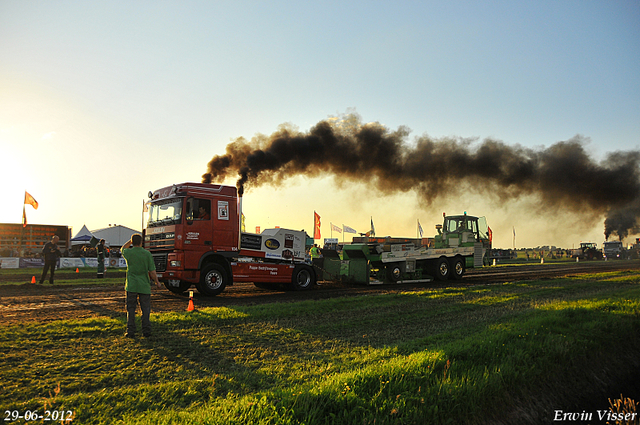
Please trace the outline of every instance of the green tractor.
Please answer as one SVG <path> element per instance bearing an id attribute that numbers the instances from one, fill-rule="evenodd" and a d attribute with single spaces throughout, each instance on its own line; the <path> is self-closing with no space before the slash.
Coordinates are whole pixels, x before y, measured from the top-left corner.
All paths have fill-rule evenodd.
<path id="1" fill-rule="evenodd" d="M 603 255 L 602 251 L 598 249 L 596 243 L 588 242 L 580 242 L 580 248 L 574 251 L 571 258 L 576 258 L 590 260 L 603 260 Z"/>
<path id="2" fill-rule="evenodd" d="M 433 239 L 373 238 L 354 238 L 355 243 L 343 246 L 343 260 L 348 265 L 342 268 L 342 274 L 350 281 L 358 283 L 393 283 L 430 281 L 434 278 L 438 280 L 461 279 L 467 268 L 480 267 L 487 263 L 486 255 L 491 249 L 491 232 L 484 217 L 471 217 L 466 214 L 444 217 L 443 225 L 435 225 L 438 233 Z"/>

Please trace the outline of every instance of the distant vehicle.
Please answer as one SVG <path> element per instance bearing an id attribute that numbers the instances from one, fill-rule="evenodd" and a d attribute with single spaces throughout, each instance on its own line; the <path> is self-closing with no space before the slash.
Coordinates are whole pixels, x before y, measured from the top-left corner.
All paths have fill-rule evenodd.
<path id="1" fill-rule="evenodd" d="M 588 242 L 581 242 L 579 249 L 574 249 L 572 252 L 572 258 L 576 258 L 589 260 L 593 260 L 595 259 L 599 260 L 603 259 L 603 255 L 602 251 L 598 249 L 596 243 Z"/>
<path id="2" fill-rule="evenodd" d="M 627 259 L 627 252 L 624 247 L 621 241 L 610 241 L 608 242 L 604 242 L 603 246 L 604 256 L 609 259 Z"/>

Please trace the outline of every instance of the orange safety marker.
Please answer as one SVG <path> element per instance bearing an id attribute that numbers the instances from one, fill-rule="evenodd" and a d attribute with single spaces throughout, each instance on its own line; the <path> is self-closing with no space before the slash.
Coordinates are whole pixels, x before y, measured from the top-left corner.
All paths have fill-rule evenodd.
<path id="1" fill-rule="evenodd" d="M 36 279 L 35 276 L 32 276 L 31 283 L 34 284 L 36 283 Z"/>
<path id="2" fill-rule="evenodd" d="M 194 311 L 195 309 L 195 307 L 193 301 L 193 291 L 189 291 L 189 293 L 190 297 L 188 306 L 187 311 Z"/>
<path id="3" fill-rule="evenodd" d="M 79 268 L 76 268 L 76 273 L 79 273 Z"/>

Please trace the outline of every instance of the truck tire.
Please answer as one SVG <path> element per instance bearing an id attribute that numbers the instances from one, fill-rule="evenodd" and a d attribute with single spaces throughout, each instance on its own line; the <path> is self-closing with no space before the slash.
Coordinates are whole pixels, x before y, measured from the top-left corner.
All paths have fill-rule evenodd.
<path id="1" fill-rule="evenodd" d="M 178 286 L 175 286 L 171 285 L 166 281 L 165 280 L 164 285 L 167 289 L 173 293 L 177 294 L 181 294 L 183 293 L 191 287 L 191 282 L 181 281 L 179 282 Z"/>
<path id="2" fill-rule="evenodd" d="M 435 261 L 435 268 L 434 273 L 436 280 L 443 281 L 448 280 L 450 273 L 450 266 L 447 258 L 443 257 Z"/>
<path id="3" fill-rule="evenodd" d="M 221 265 L 213 263 L 204 267 L 201 273 L 200 280 L 196 286 L 199 292 L 207 296 L 215 296 L 221 293 L 225 288 L 228 280 L 226 273 Z"/>
<path id="4" fill-rule="evenodd" d="M 465 272 L 465 262 L 464 258 L 458 256 L 453 259 L 452 264 L 451 271 L 451 275 L 453 279 L 458 280 L 462 279 L 463 276 Z"/>
<path id="5" fill-rule="evenodd" d="M 396 283 L 401 279 L 402 275 L 402 269 L 397 265 L 386 266 L 386 272 L 387 278 L 390 282 L 395 283 Z"/>
<path id="6" fill-rule="evenodd" d="M 312 268 L 308 266 L 304 265 L 300 265 L 295 268 L 292 276 L 292 280 L 289 286 L 290 289 L 298 291 L 311 289 L 310 288 L 315 285 L 315 274 Z"/>

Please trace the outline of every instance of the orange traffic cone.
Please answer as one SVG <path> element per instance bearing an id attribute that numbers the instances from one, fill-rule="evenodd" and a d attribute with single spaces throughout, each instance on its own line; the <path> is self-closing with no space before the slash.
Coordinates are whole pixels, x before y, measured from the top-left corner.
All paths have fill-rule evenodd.
<path id="1" fill-rule="evenodd" d="M 79 273 L 79 268 L 76 268 L 76 273 Z"/>
<path id="2" fill-rule="evenodd" d="M 193 301 L 193 291 L 189 291 L 190 297 L 188 306 L 187 311 L 194 311 L 195 309 L 195 307 Z"/>
<path id="3" fill-rule="evenodd" d="M 31 283 L 34 284 L 36 283 L 36 279 L 35 276 L 32 276 Z"/>

